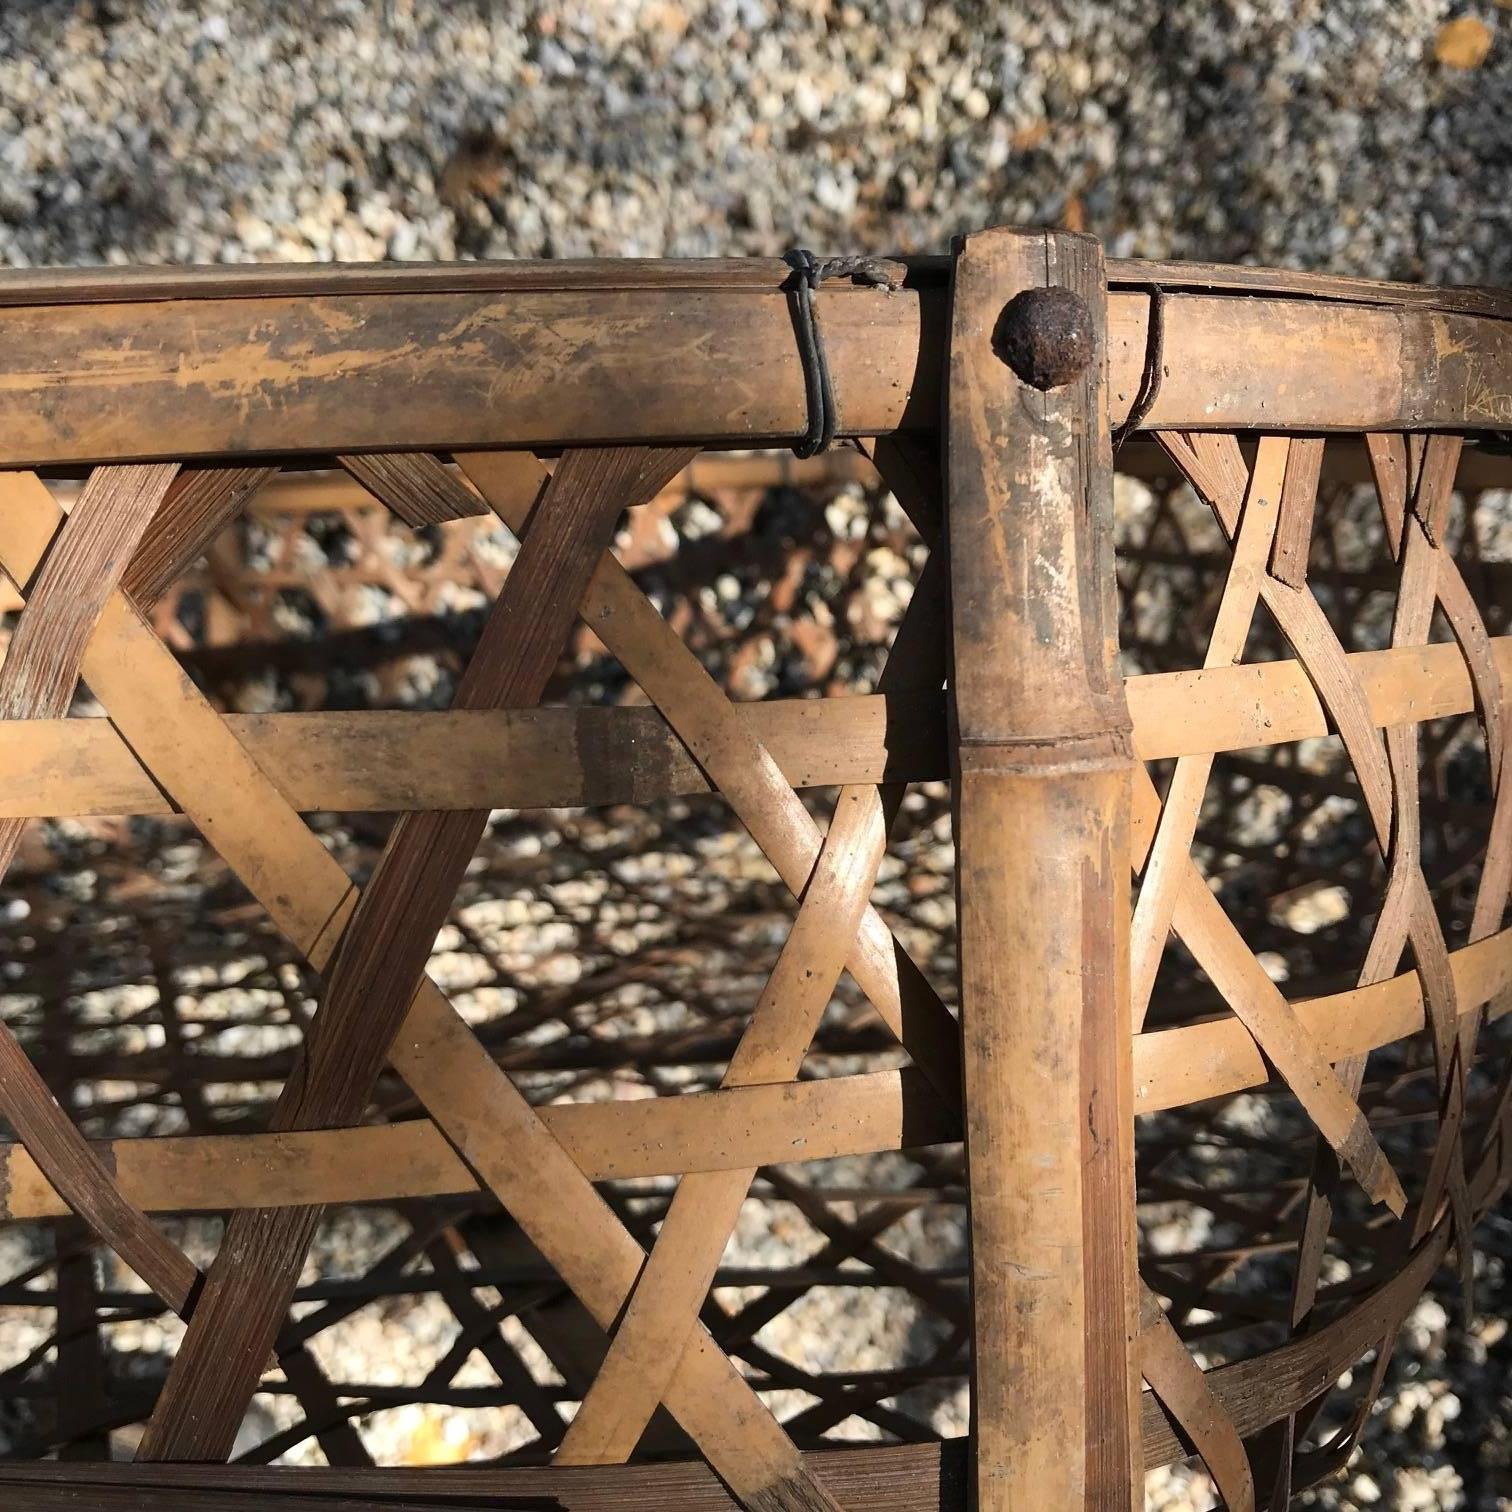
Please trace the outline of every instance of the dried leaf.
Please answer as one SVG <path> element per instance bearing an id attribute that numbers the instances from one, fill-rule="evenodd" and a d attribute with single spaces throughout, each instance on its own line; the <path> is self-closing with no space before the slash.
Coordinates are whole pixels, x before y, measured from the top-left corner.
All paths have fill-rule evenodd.
<path id="1" fill-rule="evenodd" d="M 1493 38 L 1492 30 L 1482 21 L 1472 16 L 1463 16 L 1446 23 L 1439 30 L 1435 45 L 1435 59 L 1446 67 L 1465 70 L 1476 69 L 1484 63 L 1491 49 Z"/>

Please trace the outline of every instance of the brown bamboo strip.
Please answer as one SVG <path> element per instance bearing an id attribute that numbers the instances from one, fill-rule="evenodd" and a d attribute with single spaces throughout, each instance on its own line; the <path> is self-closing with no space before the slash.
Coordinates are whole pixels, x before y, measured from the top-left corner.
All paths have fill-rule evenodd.
<path id="1" fill-rule="evenodd" d="M 499 293 L 475 287 L 379 293 L 348 283 L 338 292 L 0 306 L 0 335 L 9 357 L 0 387 L 0 467 L 141 459 L 169 452 L 185 457 L 635 443 L 788 444 L 804 431 L 807 406 L 787 298 L 765 272 L 740 288 L 718 272 L 700 286 L 614 286 L 614 278 Z M 1390 430 L 1416 426 L 1495 429 L 1505 422 L 1494 397 L 1512 385 L 1501 320 L 1459 311 L 1246 294 L 1173 294 L 1164 301 L 1166 370 L 1147 418 L 1148 429 Z M 828 282 L 818 297 L 834 384 L 849 435 L 932 428 L 940 398 L 938 333 L 948 297 L 940 286 L 884 291 Z M 1130 289 L 1109 296 L 1110 405 L 1115 423 L 1126 418 L 1138 393 L 1147 348 L 1150 294 Z M 133 338 L 149 323 L 155 336 L 149 349 Z"/>
<path id="2" fill-rule="evenodd" d="M 81 1476 L 70 1490 L 74 1507 L 96 1487 L 128 1486 L 141 1500 L 125 1503 L 134 1512 L 145 1505 L 180 1512 L 166 1495 L 180 1487 L 215 1499 L 182 1508 L 182 1512 L 240 1507 L 260 1489 L 280 1510 L 308 1506 L 316 1512 L 415 1512 L 423 1506 L 441 1512 L 472 1512 L 476 1509 L 568 1512 L 730 1512 L 739 1505 L 710 1469 L 698 1462 L 648 1463 L 619 1467 L 448 1467 L 444 1472 L 400 1467 L 370 1471 L 272 1467 L 155 1464 L 67 1467 Z M 805 1454 L 805 1463 L 835 1489 L 845 1505 L 870 1512 L 966 1512 L 966 1440 L 938 1443 L 855 1447 Z M 53 1463 L 0 1464 L 0 1489 L 9 1495 L 57 1485 L 60 1467 Z M 272 1512 L 267 1499 L 246 1502 L 248 1512 Z M 379 1498 L 353 1505 L 338 1498 Z"/>
<path id="3" fill-rule="evenodd" d="M 1360 700 L 1333 696 L 1346 745 L 1354 757 L 1381 847 L 1390 867 L 1387 892 L 1359 980 L 1365 987 L 1394 973 L 1410 936 L 1433 1036 L 1441 1091 L 1455 1083 L 1443 1109 L 1441 1137 L 1415 1222 L 1413 1243 L 1422 1238 L 1436 1214 L 1443 1180 L 1453 1181 L 1455 1218 L 1464 1257 L 1470 1205 L 1461 1163 L 1456 1181 L 1444 1156 L 1458 1160 L 1458 1130 L 1462 1121 L 1463 1087 L 1447 1057 L 1449 1046 L 1458 1046 L 1458 1016 L 1448 955 L 1422 875 L 1416 726 L 1392 726 L 1385 732 L 1389 782 L 1371 773 L 1378 742 L 1361 717 Z M 1321 1150 L 1315 1157 L 1292 1294 L 1290 1321 L 1294 1330 L 1302 1328 L 1312 1312 L 1326 1242 L 1332 1223 L 1338 1169 Z M 1419 644 L 1427 637 L 1435 601 L 1437 572 L 1444 553 L 1433 550 L 1416 508 L 1401 547 L 1402 574 L 1392 638 L 1394 645 Z M 1417 490 L 1430 489 L 1423 513 L 1440 522 L 1448 503 L 1459 439 L 1433 437 L 1422 455 L 1426 466 Z M 1394 1340 L 1382 1338 L 1367 1387 L 1350 1419 L 1334 1438 L 1335 1445 L 1351 1442 L 1361 1430 L 1384 1381 Z M 1365 1057 L 1356 1055 L 1338 1064 L 1340 1077 L 1356 1096 L 1364 1078 Z M 1382 515 L 1390 532 L 1398 513 L 1389 493 L 1396 486 L 1392 468 L 1383 466 Z M 1283 1491 L 1290 1464 L 1278 1466 Z M 1306 1423 L 1298 1422 L 1286 1435 L 1289 1442 Z M 1383 445 L 1376 449 L 1384 456 L 1395 454 Z"/>
<path id="4" fill-rule="evenodd" d="M 1251 1033 L 1318 1128 L 1374 1201 L 1384 1202 L 1397 1214 L 1407 1202 L 1401 1184 L 1355 1101 L 1309 1035 L 1295 1011 L 1257 961 L 1194 864 L 1189 862 L 1178 892 L 1172 922 L 1174 929 L 1243 1025 Z M 1133 800 L 1135 835 L 1144 837 L 1136 844 L 1134 859 L 1137 866 L 1159 819 L 1159 798 L 1148 774 L 1141 769 L 1135 773 Z"/>
<path id="5" fill-rule="evenodd" d="M 106 598 L 114 590 L 178 471 L 176 463 L 96 469 L 54 543 L 50 541 L 34 582 L 30 576 L 17 582 L 28 602 L 12 637 L 0 673 L 0 718 L 11 721 L 58 717 L 64 713 L 75 692 L 83 650 Z M 0 846 L 3 871 L 14 852 L 14 839 Z"/>
<path id="6" fill-rule="evenodd" d="M 1387 731 L 1398 773 L 1389 770 L 1386 750 L 1372 728 L 1365 702 L 1350 677 L 1344 650 L 1313 596 L 1271 578 L 1263 586 L 1263 597 L 1293 646 L 1338 727 L 1360 781 L 1383 855 L 1391 852 L 1394 802 L 1416 804 L 1416 750 L 1407 746 L 1407 730 Z M 1454 1071 L 1449 1042 L 1457 1022 L 1445 942 L 1415 854 L 1395 895 L 1424 976 L 1438 1056 L 1449 1102 L 1445 1113 L 1451 1127 L 1456 1126 L 1462 1102 L 1461 1072 Z M 1410 510 L 1428 547 L 1441 536 L 1450 501 L 1462 439 L 1442 437 L 1409 437 L 1406 452 Z M 1410 579 L 1404 577 L 1405 612 L 1399 607 L 1397 643 L 1420 643 L 1427 635 L 1435 593 L 1434 565 L 1424 557 Z M 1396 516 L 1397 462 L 1401 454 L 1378 442 L 1375 449 L 1386 488 L 1381 505 L 1390 531 Z M 1225 530 L 1232 534 L 1238 527 L 1238 497 L 1232 486 L 1213 489 L 1208 494 Z M 1191 448 L 1205 458 L 1238 452 L 1232 438 L 1192 437 Z M 1450 1173 L 1457 1207 L 1463 1221 L 1468 1204 L 1462 1175 Z M 1395 958 L 1389 949 L 1368 967 L 1381 976 L 1394 969 Z M 1419 1234 L 1438 1197 L 1431 1184 L 1417 1222 Z M 1450 1160 L 1443 1145 L 1429 1172 L 1431 1181 L 1441 1175 L 1440 1160 Z M 1359 1079 L 1353 1066 L 1342 1068 L 1346 1081 Z M 1193 483 L 1202 490 L 1205 480 L 1191 473 Z"/>
<path id="7" fill-rule="evenodd" d="M 684 1175 L 598 1377 L 567 1433 L 559 1458 L 563 1464 L 619 1463 L 628 1458 L 672 1378 L 756 1171 L 754 1166 L 728 1172 Z M 721 1084 L 723 1088 L 793 1080 L 853 945 L 886 845 L 886 821 L 880 794 L 875 788 L 843 791 L 797 918 Z"/>
<path id="8" fill-rule="evenodd" d="M 1147 1031 L 1135 1039 L 1136 1110 L 1145 1114 L 1268 1083 L 1273 1074 L 1243 1025 L 1235 1020 L 1219 1019 L 1168 1030 Z M 1321 998 L 1299 1000 L 1290 1006 L 1324 1059 L 1333 1063 L 1421 1032 L 1426 1022 L 1421 982 L 1415 972 L 1407 972 L 1382 982 Z M 1512 929 L 1457 950 L 1451 958 L 1456 998 L 1465 1014 L 1503 992 L 1512 981 Z"/>
<path id="9" fill-rule="evenodd" d="M 403 522 L 415 528 L 488 513 L 486 505 L 433 456 L 427 453 L 383 453 L 370 455 L 350 455 L 338 457 L 342 465 L 365 490 L 382 503 Z"/>
<path id="10" fill-rule="evenodd" d="M 83 674 L 129 740 L 282 927 L 318 967 L 328 959 L 354 897 L 346 875 L 179 671 L 171 656 L 123 596 L 108 599 L 99 630 L 86 651 Z M 519 1220 L 602 1326 L 609 1326 L 632 1286 L 645 1255 L 428 979 L 423 982 L 391 1057 L 395 1067 L 430 1109 L 448 1138 Z M 745 1424 L 745 1437 L 731 1452 L 715 1455 L 720 1474 L 774 1509 L 811 1507 L 816 1493 L 794 1446 L 702 1328 L 689 1347 L 671 1408 L 695 1440 L 721 1446 L 731 1417 Z M 33 487 L 12 490 L 9 510 L 0 514 L 0 566 L 26 579 L 57 525 L 57 507 L 33 478 Z"/>
<path id="11" fill-rule="evenodd" d="M 254 1469 L 243 1466 L 148 1465 L 95 1467 L 41 1462 L 0 1466 L 0 1484 L 11 1486 L 49 1485 L 65 1477 L 79 1485 L 120 1483 L 154 1491 L 178 1486 L 211 1489 L 222 1497 L 238 1488 L 276 1487 L 285 1499 L 306 1492 L 326 1499 L 341 1495 L 382 1494 L 387 1500 L 420 1491 L 449 1507 L 476 1495 L 491 1499 L 545 1495 L 567 1507 L 595 1508 L 648 1506 L 729 1507 L 734 1503 L 705 1467 L 694 1464 L 536 1470 L 458 1467 L 440 1480 L 433 1471 Z M 1207 1385 L 1242 1434 L 1252 1434 L 1309 1400 L 1318 1380 L 1336 1378 L 1375 1341 L 1383 1318 L 1409 1307 L 1448 1246 L 1442 1224 L 1402 1269 L 1326 1325 L 1281 1349 L 1208 1372 Z M 853 1504 L 882 1508 L 964 1508 L 965 1440 L 953 1444 L 850 1449 L 805 1458 Z M 1150 1468 L 1184 1458 L 1188 1451 L 1178 1427 L 1168 1418 L 1155 1394 L 1146 1392 L 1143 1399 L 1144 1460 Z M 1497 1200 L 1508 1179 L 1494 1136 L 1471 1185 L 1478 1212 Z M 942 1480 L 942 1453 L 952 1469 Z M 892 1496 L 917 1498 L 894 1503 Z"/>
<path id="12" fill-rule="evenodd" d="M 1141 1372 L 1164 1409 L 1197 1448 L 1230 1512 L 1254 1512 L 1255 1491 L 1248 1456 L 1231 1419 L 1214 1398 L 1203 1373 L 1147 1286 L 1142 1291 L 1140 1347 Z"/>
<path id="13" fill-rule="evenodd" d="M 391 812 L 413 808 L 548 807 L 647 802 L 712 790 L 709 780 L 658 710 L 635 708 L 552 709 L 522 711 L 334 712 L 226 716 L 228 725 L 262 768 L 275 771 L 298 810 Z M 948 776 L 941 697 L 913 693 L 732 705 L 795 788 L 889 781 L 935 781 Z M 1127 679 L 1136 753 L 1146 760 L 1262 747 L 1330 734 L 1329 718 L 1299 662 L 1288 660 L 1224 668 L 1144 675 Z M 0 721 L 0 818 L 32 818 L 176 812 L 107 719 Z M 1349 675 L 1365 695 L 1373 727 L 1467 713 L 1484 701 L 1476 688 L 1512 680 L 1512 637 L 1490 638 L 1474 678 L 1465 669 L 1471 653 L 1447 644 L 1349 654 Z"/>
<path id="14" fill-rule="evenodd" d="M 618 1463 L 628 1458 L 665 1393 L 757 1170 L 752 1166 L 726 1174 L 685 1174 L 608 1354 L 563 1443 L 562 1463 Z M 802 897 L 798 918 L 722 1080 L 723 1088 L 788 1081 L 795 1077 L 853 946 L 885 848 L 888 825 L 903 795 L 900 786 L 885 792 L 866 785 L 842 789 L 818 860 Z M 883 696 L 900 689 L 937 690 L 944 678 L 945 607 L 943 557 L 936 553 L 917 586 L 878 685 Z M 933 540 L 941 512 L 937 498 L 938 456 L 924 456 L 897 439 L 879 444 L 878 458 L 909 513 Z"/>
<path id="15" fill-rule="evenodd" d="M 129 562 L 120 586 L 145 609 L 155 603 L 184 569 L 201 556 L 223 527 L 240 513 L 248 501 L 275 473 L 270 467 L 201 468 L 178 474 Z"/>
<path id="16" fill-rule="evenodd" d="M 541 1119 L 592 1181 L 679 1174 L 932 1145 L 959 1137 L 959 1128 L 916 1070 L 908 1069 L 625 1103 L 552 1105 L 538 1110 Z M 477 1183 L 428 1119 L 395 1125 L 281 1134 L 185 1136 L 117 1140 L 100 1147 L 126 1199 L 145 1212 L 210 1211 L 291 1201 L 357 1203 L 472 1191 Z M 1150 1032 L 1135 1037 L 1136 1105 L 1140 1113 L 1167 1110 L 1266 1084 L 1272 1072 L 1244 1027 L 1230 1018 Z M 1421 980 L 1411 969 L 1384 982 L 1294 1004 L 1295 1011 L 1328 1059 L 1335 1062 L 1414 1035 L 1425 1025 Z M 1451 956 L 1456 998 L 1468 1016 L 1512 987 L 1511 928 L 1459 949 Z M 69 1209 L 22 1146 L 0 1143 L 0 1220 L 63 1216 Z M 1490 1013 L 1494 1019 L 1512 1010 L 1510 999 Z"/>
<path id="17" fill-rule="evenodd" d="M 974 1308 L 973 1400 L 976 1504 L 984 1512 L 1046 1506 L 1134 1506 L 1137 1455 L 1130 1422 L 1138 1388 L 1133 1243 L 1132 1119 L 1128 1086 L 1128 944 L 1121 862 L 1128 844 L 1128 715 L 1113 664 L 1111 464 L 1103 358 L 1108 316 L 1101 248 L 1087 237 L 1000 230 L 967 237 L 958 249 L 953 280 L 947 432 L 958 773 L 956 791 L 962 1018 Z M 1004 366 L 1002 334 L 1044 287 L 1059 289 L 1089 338 L 1089 355 L 1044 393 Z"/>
<path id="18" fill-rule="evenodd" d="M 727 1170 L 921 1147 L 959 1139 L 959 1125 L 931 1093 L 919 1072 L 906 1068 L 794 1083 L 731 1089 L 625 1103 L 551 1105 L 538 1110 L 539 1118 L 591 1181 Z M 168 1136 L 111 1141 L 99 1147 L 125 1198 L 144 1212 L 187 1212 L 298 1203 L 364 1203 L 476 1191 L 478 1183 L 429 1118 L 395 1124 L 281 1133 Z M 0 1141 L 0 1221 L 64 1216 L 70 1209 L 24 1146 Z"/>
<path id="19" fill-rule="evenodd" d="M 1211 756 L 1179 758 L 1168 788 L 1154 841 L 1144 868 L 1132 929 L 1131 1004 L 1135 1033 L 1142 1027 L 1174 914 L 1178 892 L 1185 877 L 1202 801 L 1212 770 Z M 1248 637 L 1284 499 L 1283 486 L 1291 492 L 1294 514 L 1298 507 L 1290 442 L 1268 436 L 1263 442 L 1248 486 L 1243 521 L 1235 542 L 1234 555 L 1204 659 L 1205 669 L 1238 663 Z M 1305 501 L 1310 522 L 1311 500 Z"/>
<path id="20" fill-rule="evenodd" d="M 487 822 L 487 810 L 406 813 L 399 821 L 343 933 L 322 1001 L 304 1041 L 303 1052 L 272 1113 L 274 1129 L 345 1125 L 361 1114 L 423 973 L 426 960 Z M 520 551 L 454 699 L 461 708 L 530 705 L 539 699 L 555 666 L 593 565 L 606 547 L 622 509 L 650 497 L 687 459 L 685 451 L 567 453 L 543 491 Z M 227 1456 L 283 1317 L 321 1213 L 310 1206 L 242 1210 L 233 1214 L 137 1454 L 144 1458 L 222 1458 Z M 402 468 L 383 481 L 396 497 L 413 475 Z M 433 502 L 423 489 L 411 512 L 420 515 Z"/>
<path id="21" fill-rule="evenodd" d="M 54 505 L 33 536 L 33 549 L 22 568 L 13 558 L 6 563 L 10 577 L 27 595 L 27 603 L 0 670 L 0 719 L 15 721 L 60 715 L 72 698 L 91 633 L 178 469 L 173 464 L 97 469 L 61 530 Z M 58 1103 L 8 1026 L 0 1023 L 0 1104 L 10 1125 L 75 1213 L 131 1266 L 149 1287 L 172 1306 L 182 1306 L 199 1278 L 194 1266 L 142 1213 L 122 1198 L 109 1172 Z M 0 823 L 0 876 L 9 868 L 25 821 L 13 819 Z"/>
<path id="22" fill-rule="evenodd" d="M 1273 576 L 1293 587 L 1301 587 L 1306 578 L 1315 509 L 1324 453 L 1324 440 L 1320 437 L 1300 437 L 1291 441 L 1280 505 L 1280 513 L 1270 567 Z"/>
<path id="23" fill-rule="evenodd" d="M 711 791 L 711 782 L 659 712 L 652 708 L 586 708 L 514 710 L 385 711 L 227 716 L 227 724 L 259 764 L 277 775 L 300 811 L 403 811 L 411 809 L 532 808 L 648 802 Z M 736 705 L 737 716 L 771 752 L 793 788 L 881 782 L 938 780 L 948 775 L 942 694 L 913 693 Z M 104 815 L 173 813 L 172 799 L 158 790 L 107 719 L 71 719 L 0 726 L 0 817 Z"/>
<path id="24" fill-rule="evenodd" d="M 0 1485 L 47 1485 L 66 1477 L 79 1485 L 117 1482 L 140 1488 L 213 1488 L 220 1496 L 237 1488 L 277 1484 L 286 1497 L 306 1490 L 323 1497 L 381 1491 L 388 1499 L 422 1486 L 444 1506 L 478 1494 L 490 1498 L 548 1495 L 565 1506 L 593 1507 L 650 1506 L 730 1507 L 733 1502 L 703 1466 L 683 1465 L 525 1470 L 460 1467 L 447 1473 L 443 1489 L 433 1471 L 280 1469 L 272 1472 L 241 1467 L 150 1464 L 96 1467 L 37 1463 L 0 1466 Z M 1318 1379 L 1335 1379 L 1373 1343 L 1382 1320 L 1409 1308 L 1447 1247 L 1446 1226 L 1441 1225 L 1400 1270 L 1328 1324 L 1278 1350 L 1206 1373 L 1209 1389 L 1242 1434 L 1252 1434 L 1307 1401 Z M 888 1495 L 905 1494 L 926 1498 L 900 1505 L 960 1509 L 965 1505 L 963 1440 L 952 1444 L 850 1449 L 805 1458 L 859 1505 L 889 1508 Z M 1188 1450 L 1154 1393 L 1145 1392 L 1142 1405 L 1144 1462 L 1150 1468 L 1184 1458 Z M 1471 1185 L 1478 1212 L 1487 1210 L 1506 1187 L 1509 1169 L 1499 1160 L 1495 1132 Z M 941 1455 L 961 1454 L 950 1476 L 942 1476 Z M 872 1479 L 851 1479 L 865 1465 Z"/>
<path id="25" fill-rule="evenodd" d="M 1398 432 L 1372 432 L 1365 437 L 1370 468 L 1385 526 L 1388 545 L 1394 560 L 1400 557 L 1407 506 L 1408 480 L 1408 460 L 1406 436 Z"/>
<path id="26" fill-rule="evenodd" d="M 796 896 L 805 888 L 820 848 L 820 835 L 805 807 L 719 687 L 610 554 L 597 567 L 583 602 L 584 618 L 665 717 Z M 875 909 L 868 906 L 848 968 L 877 1011 L 946 1101 L 959 1100 L 960 1047 L 955 1020 Z M 457 461 L 497 513 L 513 528 L 520 522 L 540 475 L 539 464 L 517 453 L 459 455 Z"/>

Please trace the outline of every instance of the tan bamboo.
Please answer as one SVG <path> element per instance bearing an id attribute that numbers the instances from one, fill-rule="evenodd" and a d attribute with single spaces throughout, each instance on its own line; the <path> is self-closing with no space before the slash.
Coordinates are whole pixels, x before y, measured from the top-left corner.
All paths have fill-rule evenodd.
<path id="1" fill-rule="evenodd" d="M 1119 860 L 1128 853 L 1129 715 L 1113 665 L 1111 461 L 1104 394 L 1106 298 L 1101 250 L 1095 241 L 1065 234 L 997 231 L 966 238 L 955 264 L 947 418 L 957 737 L 960 944 L 974 1307 L 975 1502 L 981 1512 L 1018 1512 L 1047 1507 L 1132 1508 L 1136 1493 L 1132 1134 L 1126 885 Z M 1048 287 L 1072 293 L 1091 341 L 1078 369 L 1042 394 L 1005 366 L 997 348 L 1015 296 Z"/>

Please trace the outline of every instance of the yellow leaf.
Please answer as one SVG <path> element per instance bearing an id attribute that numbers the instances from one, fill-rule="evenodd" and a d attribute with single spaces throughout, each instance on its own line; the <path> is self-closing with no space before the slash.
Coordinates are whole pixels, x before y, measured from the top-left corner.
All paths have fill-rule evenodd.
<path id="1" fill-rule="evenodd" d="M 1446 67 L 1466 70 L 1478 68 L 1484 63 L 1490 51 L 1493 39 L 1491 29 L 1482 21 L 1474 17 L 1464 16 L 1444 24 L 1439 30 L 1435 45 L 1435 59 Z M 1503 5 L 1508 0 L 1500 0 Z"/>
<path id="2" fill-rule="evenodd" d="M 471 1435 L 448 1432 L 445 1420 L 426 1414 L 412 1434 L 403 1454 L 404 1462 L 410 1465 L 444 1465 L 465 1461 L 474 1445 Z"/>

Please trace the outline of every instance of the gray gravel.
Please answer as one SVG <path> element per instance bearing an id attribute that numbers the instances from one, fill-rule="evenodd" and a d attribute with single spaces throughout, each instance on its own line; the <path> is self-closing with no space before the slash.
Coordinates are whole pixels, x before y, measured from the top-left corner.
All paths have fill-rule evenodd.
<path id="1" fill-rule="evenodd" d="M 1123 0 L 1014 6 L 669 0 L 551 5 L 477 0 L 271 0 L 238 6 L 227 0 L 9 0 L 0 11 L 0 260 L 8 263 L 770 253 L 799 240 L 826 248 L 934 250 L 961 229 L 1009 220 L 1083 224 L 1121 254 L 1255 260 L 1407 278 L 1505 282 L 1512 267 L 1512 115 L 1506 110 L 1512 16 L 1444 0 Z M 1489 26 L 1495 42 L 1481 67 L 1457 70 L 1434 61 L 1442 24 L 1461 15 Z"/>

